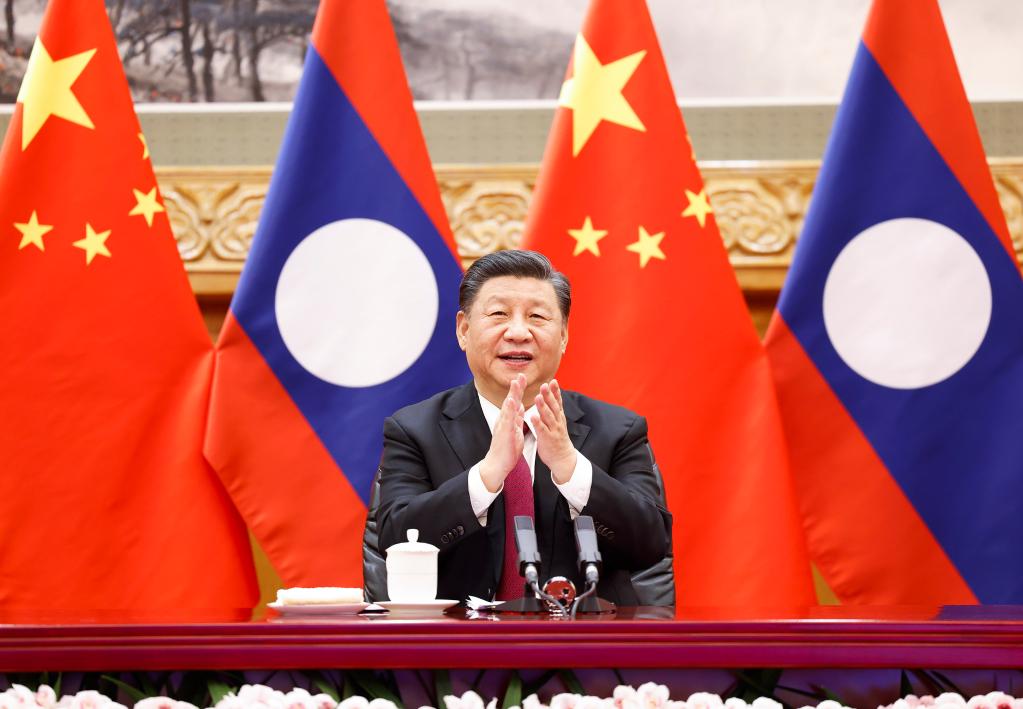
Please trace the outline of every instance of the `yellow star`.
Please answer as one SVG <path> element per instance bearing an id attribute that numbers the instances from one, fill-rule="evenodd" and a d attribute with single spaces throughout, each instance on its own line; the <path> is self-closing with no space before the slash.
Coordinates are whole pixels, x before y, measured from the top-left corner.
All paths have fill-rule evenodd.
<path id="1" fill-rule="evenodd" d="M 73 246 L 83 249 L 86 253 L 86 261 L 88 266 L 98 253 L 109 258 L 111 255 L 105 244 L 112 230 L 96 233 L 88 222 L 86 225 L 86 237 L 73 243 Z"/>
<path id="2" fill-rule="evenodd" d="M 52 225 L 39 224 L 37 213 L 34 209 L 28 223 L 14 223 L 14 227 L 23 235 L 19 246 L 19 250 L 24 248 L 30 244 L 37 246 L 40 251 L 45 250 L 42 238 L 44 235 L 53 229 Z"/>
<path id="3" fill-rule="evenodd" d="M 96 48 L 54 62 L 41 41 L 37 36 L 17 99 L 23 105 L 22 124 L 22 147 L 24 151 L 51 115 L 91 129 L 94 125 L 71 88 L 95 54 Z"/>
<path id="4" fill-rule="evenodd" d="M 558 105 L 573 109 L 573 156 L 577 156 L 602 121 L 606 121 L 643 132 L 646 128 L 621 93 L 647 52 L 640 51 L 605 65 L 601 64 L 583 36 L 579 34 L 575 43 L 573 59 L 573 77 L 563 82 Z"/>
<path id="5" fill-rule="evenodd" d="M 641 226 L 639 229 L 639 237 L 637 242 L 626 246 L 626 250 L 639 254 L 640 260 L 640 268 L 645 267 L 651 258 L 656 258 L 662 260 L 666 259 L 665 255 L 661 250 L 659 245 L 665 234 L 664 232 L 651 235 Z"/>
<path id="6" fill-rule="evenodd" d="M 132 190 L 135 196 L 137 202 L 136 206 L 131 209 L 128 216 L 143 215 L 148 226 L 152 226 L 153 219 L 155 214 L 164 212 L 165 208 L 161 205 L 157 199 L 157 188 L 153 187 L 148 193 L 144 193 L 136 189 Z"/>
<path id="7" fill-rule="evenodd" d="M 583 226 L 579 229 L 569 229 L 568 234 L 576 240 L 576 244 L 573 253 L 574 256 L 578 256 L 584 251 L 588 251 L 599 257 L 600 255 L 598 243 L 600 239 L 604 238 L 608 232 L 605 230 L 598 230 L 594 229 L 590 217 L 587 215 Z"/>
<path id="8" fill-rule="evenodd" d="M 698 194 L 686 189 L 685 191 L 689 204 L 681 214 L 682 217 L 692 216 L 697 219 L 701 227 L 705 226 L 706 219 L 707 215 L 713 212 L 712 208 L 707 197 L 706 192 L 703 188 Z"/>
<path id="9" fill-rule="evenodd" d="M 141 141 L 143 149 L 142 159 L 148 159 L 150 154 L 149 151 L 147 141 L 143 133 L 139 132 L 137 135 L 138 139 Z"/>

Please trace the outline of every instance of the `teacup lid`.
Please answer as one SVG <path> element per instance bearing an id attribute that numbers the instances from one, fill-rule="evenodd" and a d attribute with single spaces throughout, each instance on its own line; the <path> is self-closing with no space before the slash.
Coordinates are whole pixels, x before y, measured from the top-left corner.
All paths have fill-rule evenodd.
<path id="1" fill-rule="evenodd" d="M 389 556 L 392 552 L 417 554 L 420 553 L 439 553 L 439 548 L 433 545 L 426 543 L 422 543 L 418 541 L 419 533 L 419 529 L 407 529 L 407 536 L 408 541 L 395 544 L 386 549 L 386 552 Z"/>

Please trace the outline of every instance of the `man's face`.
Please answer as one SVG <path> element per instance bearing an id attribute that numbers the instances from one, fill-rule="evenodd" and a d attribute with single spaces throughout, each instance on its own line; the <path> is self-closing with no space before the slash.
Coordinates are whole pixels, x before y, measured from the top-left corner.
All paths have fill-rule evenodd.
<path id="1" fill-rule="evenodd" d="M 541 385 L 554 377 L 567 343 L 567 326 L 561 314 L 554 288 L 547 280 L 503 276 L 490 279 L 484 283 L 468 313 L 461 311 L 457 314 L 456 328 L 459 344 L 465 354 L 480 394 L 499 407 L 507 395 L 512 378 L 520 373 L 525 374 L 527 383 L 523 399 L 524 406 L 529 409 Z"/>

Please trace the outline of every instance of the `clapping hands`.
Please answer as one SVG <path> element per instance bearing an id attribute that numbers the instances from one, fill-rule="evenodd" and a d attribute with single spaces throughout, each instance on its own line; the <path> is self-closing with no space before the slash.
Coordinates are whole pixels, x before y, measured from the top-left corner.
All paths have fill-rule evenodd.
<path id="1" fill-rule="evenodd" d="M 542 385 L 535 399 L 537 413 L 530 419 L 537 438 L 537 455 L 550 468 L 555 483 L 564 485 L 571 477 L 575 468 L 578 454 L 569 436 L 560 387 L 556 379 Z"/>
<path id="2" fill-rule="evenodd" d="M 562 485 L 570 479 L 575 468 L 578 455 L 569 437 L 561 392 L 557 379 L 542 385 L 534 400 L 537 410 L 530 422 L 537 438 L 537 455 L 551 470 L 554 481 Z M 498 419 L 495 425 L 490 448 L 480 467 L 480 474 L 485 487 L 492 492 L 500 490 L 506 477 L 522 455 L 524 440 L 523 428 L 525 412 L 525 406 L 522 399 L 527 382 L 524 374 L 518 374 L 511 382 L 508 395 L 503 401 Z"/>
<path id="3" fill-rule="evenodd" d="M 498 419 L 494 427 L 491 446 L 480 467 L 480 475 L 485 487 L 492 493 L 500 490 L 506 477 L 521 457 L 524 443 L 523 431 L 525 408 L 522 402 L 523 393 L 526 386 L 526 376 L 519 374 L 512 379 L 508 395 L 503 401 Z"/>

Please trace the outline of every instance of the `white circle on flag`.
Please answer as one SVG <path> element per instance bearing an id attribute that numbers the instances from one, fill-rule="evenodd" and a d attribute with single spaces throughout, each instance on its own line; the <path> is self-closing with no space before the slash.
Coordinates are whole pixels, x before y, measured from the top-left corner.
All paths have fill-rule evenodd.
<path id="1" fill-rule="evenodd" d="M 437 322 L 439 295 L 434 272 L 426 256 L 412 239 L 394 226 L 371 219 L 344 219 L 323 226 L 306 236 L 293 250 L 280 273 L 275 294 L 275 312 L 280 333 L 289 351 L 304 368 L 322 380 L 344 387 L 369 387 L 397 377 L 417 360 L 429 343 Z"/>
<path id="2" fill-rule="evenodd" d="M 985 337 L 991 317 L 992 294 L 987 272 L 977 253 L 961 235 L 944 225 L 926 219 L 900 218 L 873 225 L 853 238 L 836 259 L 828 275 L 823 295 L 823 314 L 827 334 L 841 358 L 861 376 L 877 384 L 898 389 L 913 389 L 933 385 L 953 375 L 973 357 Z"/>

